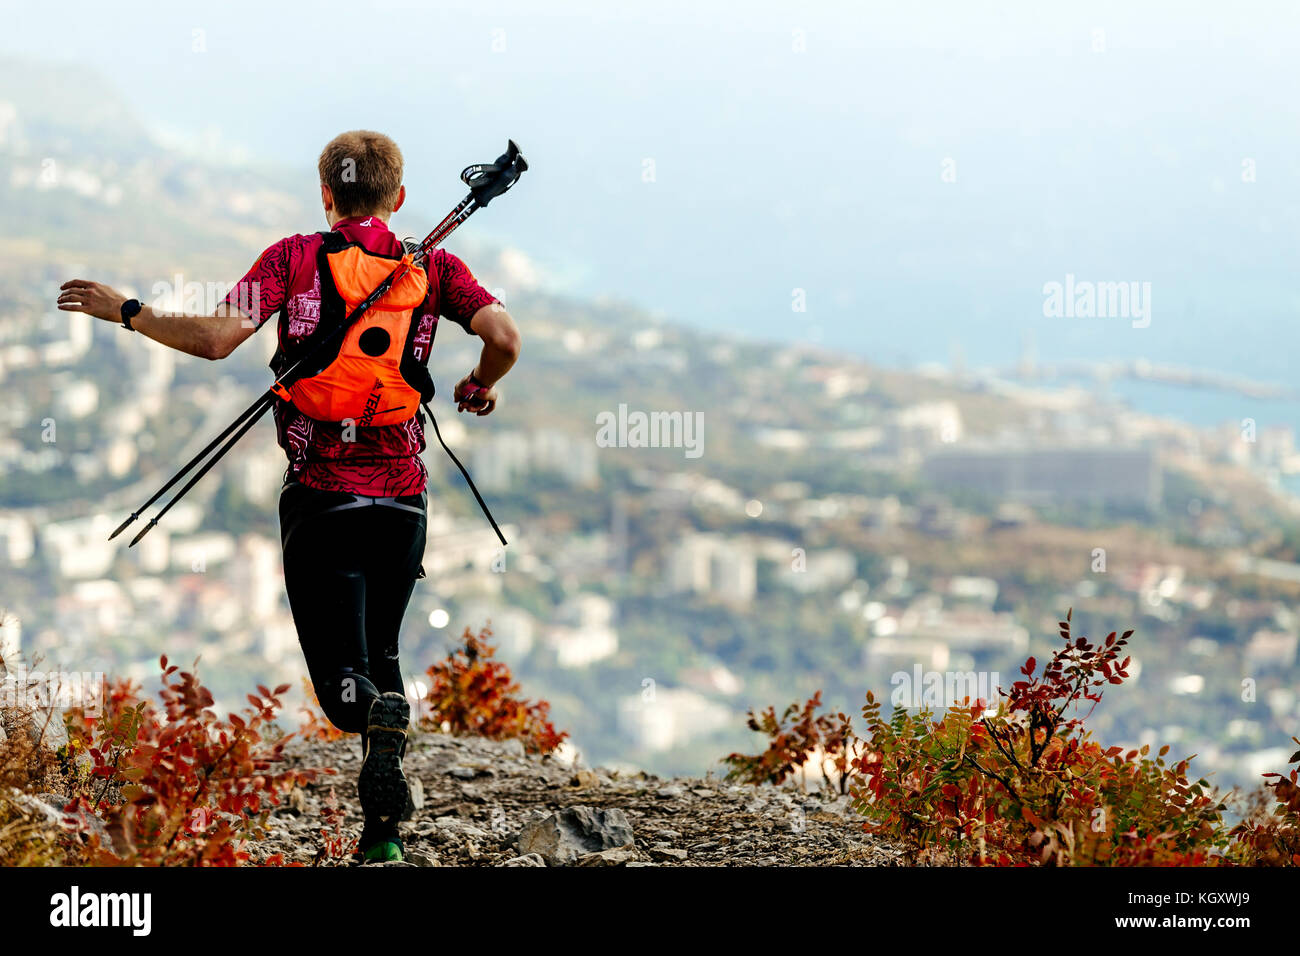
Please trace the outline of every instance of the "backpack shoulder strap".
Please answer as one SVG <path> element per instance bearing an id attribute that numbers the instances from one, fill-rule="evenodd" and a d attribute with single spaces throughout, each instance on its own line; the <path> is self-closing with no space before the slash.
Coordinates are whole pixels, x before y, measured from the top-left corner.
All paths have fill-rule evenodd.
<path id="1" fill-rule="evenodd" d="M 322 241 L 314 256 L 313 266 L 319 281 L 321 296 L 321 320 L 332 319 L 327 324 L 331 327 L 342 320 L 342 314 L 333 315 L 344 307 L 335 286 L 328 264 L 328 255 L 340 251 L 351 243 L 341 232 L 332 229 L 317 232 Z M 270 368 L 278 377 L 292 361 L 314 347 L 318 335 L 323 331 L 327 333 L 331 328 L 323 329 L 318 321 L 317 329 L 305 339 L 290 346 L 280 341 L 270 363 Z"/>
<path id="2" fill-rule="evenodd" d="M 321 231 L 322 245 L 328 252 L 334 252 L 340 250 L 351 243 L 346 236 L 336 230 L 332 230 Z"/>

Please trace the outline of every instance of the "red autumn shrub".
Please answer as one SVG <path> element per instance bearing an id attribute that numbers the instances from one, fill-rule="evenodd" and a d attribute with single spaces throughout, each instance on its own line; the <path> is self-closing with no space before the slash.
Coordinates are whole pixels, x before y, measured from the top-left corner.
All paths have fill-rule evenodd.
<path id="1" fill-rule="evenodd" d="M 507 665 L 495 658 L 496 648 L 488 642 L 492 632 L 485 627 L 475 636 L 467 627 L 462 636 L 462 645 L 449 653 L 446 659 L 431 666 L 427 671 L 431 686 L 424 698 L 420 724 L 428 729 L 443 729 L 454 734 L 478 735 L 492 739 L 520 739 L 529 753 L 551 753 L 570 735 L 557 731 L 549 719 L 550 704 L 544 701 L 531 702 L 517 697 L 520 688 Z"/>
<path id="2" fill-rule="evenodd" d="M 338 729 L 326 718 L 320 706 L 319 700 L 310 681 L 303 677 L 303 687 L 308 701 L 299 710 L 304 716 L 298 734 L 306 739 L 332 742 L 356 735 L 347 733 Z"/>
<path id="3" fill-rule="evenodd" d="M 820 747 L 830 754 L 833 744 L 849 755 L 855 807 L 868 818 L 864 828 L 900 842 L 915 862 L 1006 865 L 1295 865 L 1300 859 L 1300 768 L 1268 776 L 1270 800 L 1260 794 L 1255 812 L 1229 831 L 1223 820 L 1224 800 L 1205 781 L 1188 778 L 1189 758 L 1167 764 L 1167 749 L 1101 747 L 1083 726 L 1107 686 L 1123 684 L 1130 661 L 1124 652 L 1132 632 L 1111 633 L 1099 644 L 1071 634 L 1069 614 L 1059 627 L 1062 644 L 1041 669 L 1033 657 L 1026 661 L 1017 680 L 991 709 L 982 701 L 956 701 L 945 711 L 895 709 L 887 718 L 871 692 L 864 707 L 865 737 L 854 739 L 843 715 L 816 715 L 819 696 L 777 718 L 771 707 L 748 725 L 772 741 L 762 754 L 728 756 L 733 776 L 751 783 L 780 783 Z"/>
<path id="4" fill-rule="evenodd" d="M 869 828 L 901 838 L 917 857 L 960 863 L 1075 865 L 1204 864 L 1227 843 L 1221 817 L 1223 806 L 1204 782 L 1187 779 L 1188 759 L 1166 766 L 1165 747 L 1153 760 L 1147 747 L 1126 752 L 1117 747 L 1103 749 L 1082 726 L 1107 685 L 1118 685 L 1127 677 L 1128 657 L 1122 655 L 1132 632 L 1112 633 L 1099 645 L 1071 634 L 1069 615 L 1060 625 L 1061 646 L 1041 670 L 1031 657 L 993 712 L 982 702 L 957 702 L 941 716 L 924 709 L 913 715 L 897 709 L 886 722 L 872 694 L 863 710 L 868 736 L 858 761 L 861 785 L 855 792 L 856 806 L 869 818 Z"/>
<path id="5" fill-rule="evenodd" d="M 113 684 L 100 717 L 74 712 L 68 720 L 78 749 L 89 757 L 89 781 L 68 814 L 94 813 L 106 821 L 112 847 L 99 843 L 90 858 L 99 865 L 238 865 L 251 859 L 245 845 L 262 836 L 266 817 L 284 793 L 315 778 L 316 770 L 276 770 L 288 738 L 277 734 L 273 723 L 288 685 L 248 694 L 249 707 L 222 720 L 213 710 L 213 697 L 192 672 L 182 672 L 162 657 L 161 705 L 137 697 L 133 684 Z M 277 854 L 266 861 L 270 866 L 283 862 Z"/>
<path id="6" fill-rule="evenodd" d="M 321 812 L 322 826 L 320 830 L 321 846 L 314 859 L 313 864 L 319 866 L 329 860 L 340 860 L 348 858 L 357 845 L 357 839 L 348 835 L 345 830 L 346 813 L 340 804 L 332 786 L 324 801 L 324 807 Z"/>
<path id="7" fill-rule="evenodd" d="M 1263 775 L 1271 781 L 1265 783 L 1261 794 L 1250 814 L 1231 831 L 1234 842 L 1234 858 L 1247 865 L 1272 866 L 1300 866 L 1300 767 L 1293 767 L 1288 773 L 1268 773 Z M 1288 763 L 1300 765 L 1300 749 L 1290 757 Z M 1300 746 L 1300 738 L 1292 737 L 1295 743 Z"/>
<path id="8" fill-rule="evenodd" d="M 847 791 L 849 779 L 853 769 L 851 757 L 854 738 L 851 726 L 851 718 L 844 714 L 815 714 L 822 704 L 820 690 L 802 706 L 791 703 L 778 719 L 773 706 L 757 715 L 751 710 L 748 715 L 747 727 L 770 738 L 769 746 L 756 756 L 733 752 L 722 761 L 730 766 L 726 778 L 756 785 L 767 783 L 779 785 L 797 771 L 801 773 L 801 783 L 806 790 L 806 769 L 809 762 L 817 758 L 825 780 L 837 779 L 841 794 Z"/>

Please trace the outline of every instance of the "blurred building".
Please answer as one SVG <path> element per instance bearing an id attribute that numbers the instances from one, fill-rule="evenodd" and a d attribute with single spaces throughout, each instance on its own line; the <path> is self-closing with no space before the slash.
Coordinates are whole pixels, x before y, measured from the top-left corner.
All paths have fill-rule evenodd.
<path id="1" fill-rule="evenodd" d="M 555 623 L 545 631 L 545 643 L 556 652 L 558 663 L 564 667 L 582 667 L 613 655 L 618 650 L 618 636 L 613 624 L 615 609 L 613 602 L 604 596 L 590 593 L 581 593 L 564 600 L 556 610 Z"/>
<path id="2" fill-rule="evenodd" d="M 35 545 L 35 536 L 31 523 L 21 517 L 0 516 L 0 564 L 13 567 L 22 567 L 33 556 Z"/>
<path id="3" fill-rule="evenodd" d="M 570 486 L 583 487 L 596 485 L 598 475 L 595 443 L 590 437 L 577 437 L 556 429 L 538 429 L 527 434 L 516 432 L 497 433 L 476 442 L 472 456 L 471 470 L 477 483 L 487 491 L 507 491 L 514 487 L 526 476 L 535 473 L 548 473 L 558 476 Z"/>
<path id="4" fill-rule="evenodd" d="M 1153 511 L 1159 508 L 1162 492 L 1162 473 L 1156 452 L 1146 448 L 1083 447 L 1031 448 L 963 447 L 933 450 L 924 460 L 922 477 L 939 488 L 979 493 L 996 498 L 1043 505 L 1064 502 L 1095 502 L 1103 504 L 1139 506 Z"/>
<path id="5" fill-rule="evenodd" d="M 10 615 L 5 615 L 0 618 L 0 661 L 5 662 L 7 667 L 12 667 L 20 660 L 22 653 L 22 629 L 21 622 L 17 617 Z"/>
<path id="6" fill-rule="evenodd" d="M 666 582 L 670 591 L 706 594 L 720 601 L 737 604 L 746 604 L 753 600 L 757 587 L 757 558 L 754 548 L 747 543 L 712 534 L 693 533 L 688 535 L 669 550 L 666 561 Z"/>
<path id="7" fill-rule="evenodd" d="M 811 593 L 843 586 L 854 579 L 857 568 L 856 559 L 852 552 L 842 548 L 830 548 L 808 552 L 799 564 L 787 559 L 784 572 L 776 576 L 779 582 L 802 593 Z"/>
<path id="8" fill-rule="evenodd" d="M 1274 630 L 1260 629 L 1253 634 L 1243 651 L 1243 664 L 1244 672 L 1249 675 L 1265 669 L 1288 669 L 1295 663 L 1300 639 L 1296 634 Z"/>
<path id="9" fill-rule="evenodd" d="M 103 576 L 112 564 L 117 545 L 107 540 L 116 525 L 107 515 L 100 514 L 90 517 L 46 524 L 39 533 L 42 552 L 47 555 L 57 575 L 64 578 L 95 578 Z"/>
<path id="10" fill-rule="evenodd" d="M 620 702 L 618 720 L 620 731 L 632 739 L 636 748 L 652 751 L 665 751 L 727 726 L 733 720 L 732 712 L 726 707 L 690 690 L 679 688 L 656 688 L 652 695 L 638 695 L 626 698 Z"/>

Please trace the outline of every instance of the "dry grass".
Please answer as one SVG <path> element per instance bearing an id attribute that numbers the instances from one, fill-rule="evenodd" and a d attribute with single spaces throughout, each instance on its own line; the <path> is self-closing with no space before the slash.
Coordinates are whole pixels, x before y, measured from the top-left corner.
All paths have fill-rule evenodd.
<path id="1" fill-rule="evenodd" d="M 0 742 L 0 866 L 70 865 L 80 861 L 80 841 L 29 801 L 39 794 L 51 794 L 70 799 L 76 786 L 75 775 L 68 770 L 68 763 L 45 744 L 51 721 L 63 721 L 59 711 L 12 705 L 0 709 L 0 724 L 6 732 L 6 739 Z"/>

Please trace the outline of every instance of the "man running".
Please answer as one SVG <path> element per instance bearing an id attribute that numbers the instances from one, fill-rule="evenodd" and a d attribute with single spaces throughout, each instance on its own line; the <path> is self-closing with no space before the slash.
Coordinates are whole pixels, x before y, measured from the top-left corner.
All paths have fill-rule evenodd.
<path id="1" fill-rule="evenodd" d="M 309 417 L 292 402 L 276 403 L 277 437 L 289 460 L 279 505 L 284 573 L 291 610 L 314 688 L 328 719 L 342 731 L 362 734 L 364 758 L 357 783 L 365 820 L 357 852 L 362 861 L 402 860 L 398 823 L 407 811 L 409 792 L 402 769 L 409 715 L 397 653 L 400 625 L 421 567 L 426 538 L 427 474 L 420 456 L 425 446 L 422 414 L 385 424 L 325 421 Z M 341 134 L 326 146 L 319 159 L 320 194 L 330 232 L 286 237 L 269 247 L 211 316 L 163 313 L 98 283 L 76 279 L 62 284 L 58 309 L 89 313 L 188 354 L 215 360 L 226 357 L 277 312 L 278 357 L 301 347 L 326 316 L 328 322 L 350 303 L 348 288 L 378 260 L 389 269 L 406 250 L 386 224 L 405 202 L 402 153 L 389 137 L 366 130 Z M 511 317 L 456 256 L 437 248 L 426 263 L 427 293 L 410 312 L 402 362 L 426 365 L 437 320 L 444 316 L 484 340 L 479 363 L 453 390 L 458 410 L 488 416 L 498 404 L 497 384 L 520 354 L 520 335 Z M 328 256 L 355 253 L 344 267 Z M 367 355 L 377 354 L 365 341 L 369 328 L 358 346 Z"/>

